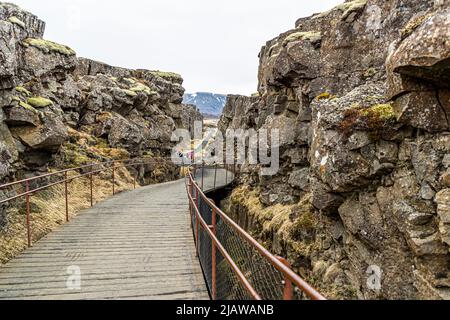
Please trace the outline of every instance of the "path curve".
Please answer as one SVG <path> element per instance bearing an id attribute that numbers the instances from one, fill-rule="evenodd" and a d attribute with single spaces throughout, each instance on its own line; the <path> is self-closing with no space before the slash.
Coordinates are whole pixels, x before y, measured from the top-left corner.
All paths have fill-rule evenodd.
<path id="1" fill-rule="evenodd" d="M 0 268 L 0 299 L 26 299 L 65 300 L 98 299 L 146 299 L 171 300 L 210 299 L 207 290 L 199 262 L 195 255 L 195 247 L 191 227 L 184 180 L 150 186 L 119 194 L 84 211 L 71 221 L 45 237 L 23 253 Z M 204 182 L 206 190 L 213 188 L 214 174 L 212 170 L 206 170 Z M 225 185 L 225 170 L 219 170 L 217 177 L 217 186 Z M 81 287 L 78 288 L 78 270 L 81 275 Z"/>

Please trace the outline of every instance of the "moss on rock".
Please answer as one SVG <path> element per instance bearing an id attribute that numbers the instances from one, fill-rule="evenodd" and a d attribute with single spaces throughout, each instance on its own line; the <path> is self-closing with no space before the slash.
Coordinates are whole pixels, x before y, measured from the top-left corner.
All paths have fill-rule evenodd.
<path id="1" fill-rule="evenodd" d="M 328 11 L 313 16 L 313 19 L 322 18 L 323 18 L 334 12 L 339 11 L 343 13 L 341 18 L 344 20 L 352 13 L 359 10 L 364 8 L 367 4 L 367 0 L 354 0 L 352 1 L 346 2 L 339 5 L 335 7 Z"/>
<path id="2" fill-rule="evenodd" d="M 304 40 L 312 42 L 317 42 L 321 40 L 322 36 L 321 32 L 315 31 L 310 31 L 308 32 L 296 32 L 291 34 L 285 38 L 284 43 L 285 44 L 289 43 L 290 42 Z"/>
<path id="3" fill-rule="evenodd" d="M 20 100 L 19 105 L 22 107 L 32 112 L 37 114 L 39 112 L 29 104 L 25 102 L 21 101 Z"/>
<path id="4" fill-rule="evenodd" d="M 43 107 L 47 107 L 54 104 L 53 103 L 51 100 L 50 100 L 46 98 L 40 97 L 32 97 L 27 100 L 28 104 L 34 107 L 43 108 Z"/>
<path id="5" fill-rule="evenodd" d="M 12 16 L 8 18 L 8 21 L 12 23 L 21 27 L 21 28 L 25 28 L 26 27 L 25 23 L 15 16 Z"/>
<path id="6" fill-rule="evenodd" d="M 17 102 L 21 102 L 23 100 L 18 96 L 14 96 L 11 98 L 11 102 L 15 102 L 13 101 Z"/>
<path id="7" fill-rule="evenodd" d="M 128 96 L 130 97 L 134 97 L 137 96 L 137 93 L 134 91 L 127 89 L 122 89 L 122 92 Z"/>
<path id="8" fill-rule="evenodd" d="M 368 117 L 374 117 L 385 120 L 391 120 L 396 118 L 396 115 L 393 108 L 391 104 L 377 104 L 367 109 L 361 110 L 361 114 Z"/>
<path id="9" fill-rule="evenodd" d="M 354 104 L 344 112 L 344 117 L 338 125 L 338 129 L 346 136 L 350 136 L 353 131 L 361 129 L 369 131 L 370 135 L 374 140 L 378 140 L 383 131 L 388 130 L 391 125 L 396 122 L 396 115 L 391 104 L 377 104 L 367 108 L 363 108 L 357 104 Z"/>
<path id="10" fill-rule="evenodd" d="M 171 72 L 165 72 L 157 70 L 155 71 L 151 71 L 150 73 L 155 76 L 162 78 L 166 80 L 173 81 L 181 81 L 182 79 L 181 75 Z"/>
<path id="11" fill-rule="evenodd" d="M 332 93 L 327 92 L 323 92 L 325 93 L 322 93 L 315 98 L 320 101 L 321 100 L 331 100 L 337 98 L 336 96 L 331 94 Z"/>
<path id="12" fill-rule="evenodd" d="M 432 14 L 425 14 L 416 17 L 410 20 L 404 28 L 400 31 L 402 38 L 403 39 L 404 39 L 414 32 L 417 28 L 423 24 L 431 15 Z"/>
<path id="13" fill-rule="evenodd" d="M 139 92 L 143 92 L 147 94 L 148 95 L 157 94 L 157 92 L 153 91 L 147 86 L 141 83 L 137 82 L 134 86 L 129 89 L 130 90 L 136 93 Z"/>
<path id="14" fill-rule="evenodd" d="M 15 90 L 18 92 L 23 94 L 27 96 L 31 96 L 31 92 L 29 91 L 25 88 L 21 86 L 17 86 L 16 88 L 15 86 Z"/>
<path id="15" fill-rule="evenodd" d="M 133 85 L 137 82 L 136 79 L 132 78 L 123 78 L 124 81 L 132 85 Z"/>
<path id="16" fill-rule="evenodd" d="M 75 51 L 70 48 L 70 47 L 50 41 L 42 39 L 40 39 L 28 38 L 23 41 L 24 45 L 27 46 L 33 46 L 46 53 L 53 53 L 51 52 L 57 53 L 68 56 L 76 55 Z"/>

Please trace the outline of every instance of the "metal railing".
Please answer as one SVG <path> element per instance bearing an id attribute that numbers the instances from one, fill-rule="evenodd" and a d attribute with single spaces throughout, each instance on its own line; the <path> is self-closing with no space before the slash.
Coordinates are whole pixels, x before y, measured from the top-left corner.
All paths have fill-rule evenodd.
<path id="1" fill-rule="evenodd" d="M 214 169 L 214 182 L 211 190 L 217 190 L 217 174 L 219 169 L 225 169 L 225 185 L 232 181 L 238 171 L 236 166 L 209 166 L 201 165 L 201 187 L 196 180 L 195 173 L 199 169 L 194 166 L 186 174 L 186 188 L 188 195 L 192 226 L 194 234 L 197 255 L 200 260 L 212 298 L 216 300 L 232 299 L 243 300 L 260 300 L 264 299 L 275 300 L 279 299 L 289 300 L 303 297 L 316 300 L 326 299 L 291 269 L 288 262 L 284 259 L 273 255 L 253 238 L 228 216 L 210 199 L 203 193 L 205 169 Z M 0 191 L 4 190 L 8 194 L 5 199 L 0 199 L 0 206 L 19 199 L 25 199 L 26 214 L 25 219 L 28 247 L 32 246 L 32 225 L 31 221 L 32 211 L 30 200 L 34 194 L 58 185 L 64 185 L 65 221 L 69 221 L 69 209 L 70 193 L 67 188 L 72 181 L 83 178 L 89 178 L 89 205 L 94 206 L 94 176 L 103 172 L 111 171 L 111 194 L 116 195 L 116 171 L 121 168 L 133 168 L 137 170 L 133 177 L 133 186 L 135 190 L 138 173 L 137 167 L 146 165 L 161 164 L 166 158 L 149 159 L 139 158 L 125 160 L 111 161 L 91 164 L 50 173 L 4 184 L 0 186 Z M 43 185 L 38 184 L 43 180 Z"/>
<path id="2" fill-rule="evenodd" d="M 0 200 L 0 206 L 25 197 L 25 221 L 27 233 L 27 243 L 28 247 L 32 247 L 32 225 L 31 220 L 32 210 L 30 204 L 30 200 L 33 195 L 37 193 L 58 185 L 64 185 L 65 211 L 65 221 L 69 222 L 70 218 L 69 213 L 69 185 L 72 181 L 83 178 L 89 178 L 90 198 L 90 206 L 94 206 L 94 176 L 103 172 L 111 171 L 111 194 L 116 195 L 116 171 L 122 168 L 136 168 L 141 166 L 161 163 L 165 158 L 148 159 L 144 158 L 133 159 L 110 161 L 90 164 L 74 168 L 67 169 L 49 173 L 29 178 L 4 184 L 0 186 L 0 191 L 5 190 L 5 188 L 7 193 L 12 195 Z M 133 188 L 136 189 L 138 171 L 133 176 Z M 43 185 L 39 185 L 40 181 L 44 181 Z M 69 176 L 69 174 L 76 174 L 73 176 Z"/>
<path id="3" fill-rule="evenodd" d="M 202 165 L 201 168 L 194 168 L 186 175 L 186 187 L 188 195 L 192 226 L 195 240 L 196 252 L 201 264 L 213 300 L 285 300 L 299 299 L 326 300 L 323 296 L 293 271 L 286 259 L 274 256 L 221 210 L 203 191 L 205 170 L 212 169 L 214 173 L 214 182 L 213 191 L 217 186 L 217 173 L 219 168 L 225 170 L 225 183 L 228 184 L 230 174 L 236 175 L 236 166 L 209 166 Z M 200 170 L 201 174 L 197 181 L 196 172 Z"/>

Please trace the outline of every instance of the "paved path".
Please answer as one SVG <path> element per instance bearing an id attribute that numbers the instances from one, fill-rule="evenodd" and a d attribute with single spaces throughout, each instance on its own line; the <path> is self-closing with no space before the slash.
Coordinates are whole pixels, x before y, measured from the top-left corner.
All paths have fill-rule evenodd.
<path id="1" fill-rule="evenodd" d="M 0 268 L 0 299 L 36 299 L 55 300 L 66 299 L 70 300 L 89 299 L 156 299 L 161 300 L 184 299 L 209 299 L 201 268 L 195 254 L 195 249 L 190 223 L 184 180 L 146 187 L 130 192 L 124 192 L 85 211 L 70 222 L 44 238 L 22 254 Z M 207 171 L 205 177 L 205 190 L 213 187 L 214 173 Z M 218 173 L 218 185 L 225 185 L 225 170 Z M 81 289 L 77 287 L 77 271 L 81 271 Z"/>

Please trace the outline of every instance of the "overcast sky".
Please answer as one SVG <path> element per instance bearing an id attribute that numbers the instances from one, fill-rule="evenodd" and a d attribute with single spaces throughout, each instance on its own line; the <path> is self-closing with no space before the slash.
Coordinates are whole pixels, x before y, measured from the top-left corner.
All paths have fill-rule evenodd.
<path id="1" fill-rule="evenodd" d="M 131 68 L 156 69 L 180 73 L 185 80 L 184 85 L 188 92 L 204 91 L 218 93 L 252 94 L 256 91 L 257 83 L 258 53 L 265 42 L 294 27 L 295 22 L 298 18 L 324 11 L 344 1 L 342 0 L 202 0 L 28 0 L 9 0 L 37 15 L 47 23 L 45 38 L 68 45 L 77 51 L 77 55 L 105 62 L 114 65 Z"/>

